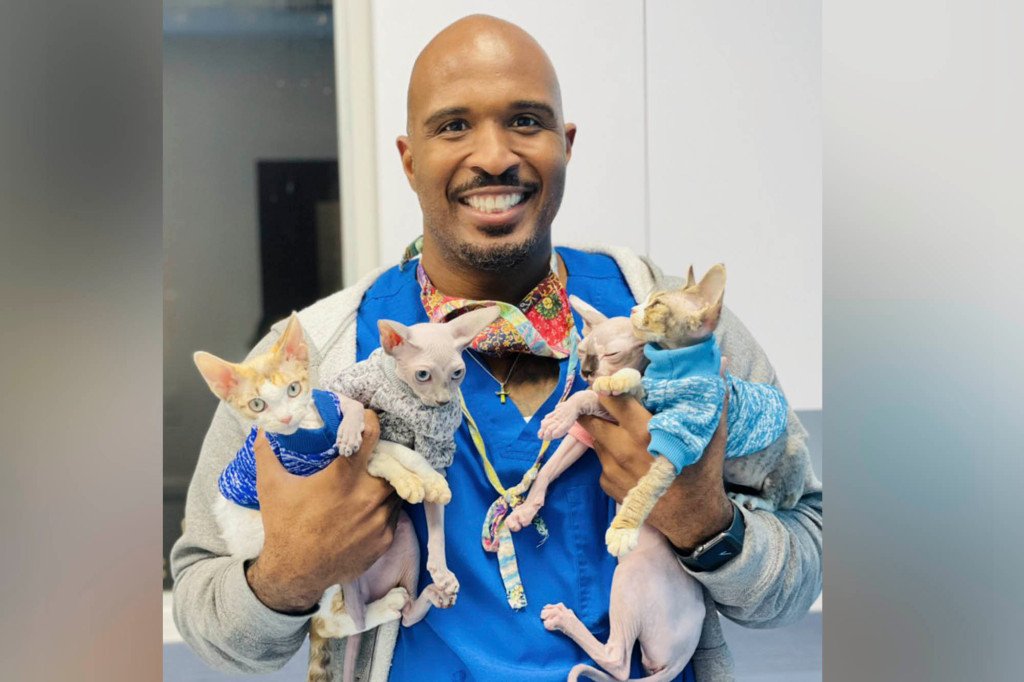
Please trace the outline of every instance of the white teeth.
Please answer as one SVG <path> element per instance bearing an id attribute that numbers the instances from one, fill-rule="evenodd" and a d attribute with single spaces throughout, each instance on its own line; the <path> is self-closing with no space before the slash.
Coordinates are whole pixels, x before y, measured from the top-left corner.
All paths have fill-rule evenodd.
<path id="1" fill-rule="evenodd" d="M 466 203 L 476 210 L 488 213 L 497 213 L 504 212 L 523 201 L 523 193 L 512 193 L 514 194 L 490 195 L 477 195 L 471 196 L 466 199 Z"/>

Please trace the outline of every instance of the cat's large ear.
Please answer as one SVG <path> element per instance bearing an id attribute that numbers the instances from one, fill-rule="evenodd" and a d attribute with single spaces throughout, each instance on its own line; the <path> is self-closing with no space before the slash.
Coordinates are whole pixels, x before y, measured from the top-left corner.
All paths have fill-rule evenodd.
<path id="1" fill-rule="evenodd" d="M 380 319 L 378 323 L 381 345 L 385 352 L 392 356 L 399 347 L 410 345 L 408 340 L 410 332 L 408 327 L 395 321 Z"/>
<path id="2" fill-rule="evenodd" d="M 233 364 L 204 351 L 198 351 L 193 356 L 194 362 L 213 393 L 222 400 L 226 400 L 239 383 L 238 375 Z"/>
<path id="3" fill-rule="evenodd" d="M 575 295 L 569 295 L 569 301 L 574 311 L 580 315 L 584 322 L 583 331 L 584 336 L 588 335 L 593 327 L 606 321 L 608 318 L 593 307 Z"/>
<path id="4" fill-rule="evenodd" d="M 302 361 L 307 361 L 309 357 L 308 348 L 297 314 L 293 311 L 282 335 L 275 344 L 274 353 L 280 355 L 285 359 L 294 359 Z"/>
<path id="5" fill-rule="evenodd" d="M 720 306 L 723 298 L 726 278 L 726 272 L 724 264 L 718 263 L 710 268 L 708 272 L 703 276 L 698 286 L 702 297 L 706 302 L 708 306 Z"/>
<path id="6" fill-rule="evenodd" d="M 685 288 L 696 286 L 696 282 L 692 263 L 689 267 L 687 275 L 687 280 L 685 286 Z"/>
<path id="7" fill-rule="evenodd" d="M 465 313 L 444 324 L 452 336 L 456 347 L 460 351 L 469 345 L 476 337 L 482 331 L 500 317 L 500 306 L 490 306 Z"/>

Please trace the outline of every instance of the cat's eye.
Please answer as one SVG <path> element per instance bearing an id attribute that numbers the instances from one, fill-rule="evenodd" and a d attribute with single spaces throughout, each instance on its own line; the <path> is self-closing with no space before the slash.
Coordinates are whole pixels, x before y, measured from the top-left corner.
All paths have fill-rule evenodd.
<path id="1" fill-rule="evenodd" d="M 254 412 L 262 412 L 266 407 L 265 401 L 260 398 L 254 398 L 248 402 L 248 407 Z"/>
<path id="2" fill-rule="evenodd" d="M 464 368 L 459 368 L 452 372 L 451 377 L 454 381 L 455 380 L 461 379 L 465 372 Z"/>
<path id="3" fill-rule="evenodd" d="M 420 382 L 425 382 L 429 380 L 431 375 L 429 371 L 421 369 L 416 371 L 415 376 L 416 380 Z"/>
<path id="4" fill-rule="evenodd" d="M 296 381 L 289 384 L 287 388 L 287 395 L 290 397 L 294 397 L 298 396 L 301 391 L 301 382 Z"/>

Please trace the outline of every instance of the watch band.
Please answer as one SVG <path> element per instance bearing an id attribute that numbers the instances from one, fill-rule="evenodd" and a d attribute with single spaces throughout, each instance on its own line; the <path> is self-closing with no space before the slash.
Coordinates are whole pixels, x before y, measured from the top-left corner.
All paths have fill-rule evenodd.
<path id="1" fill-rule="evenodd" d="M 683 566 L 694 572 L 702 572 L 716 570 L 742 552 L 745 534 L 745 522 L 738 506 L 733 503 L 734 513 L 731 525 L 724 531 L 700 545 L 690 554 L 683 554 L 677 550 L 676 554 Z"/>

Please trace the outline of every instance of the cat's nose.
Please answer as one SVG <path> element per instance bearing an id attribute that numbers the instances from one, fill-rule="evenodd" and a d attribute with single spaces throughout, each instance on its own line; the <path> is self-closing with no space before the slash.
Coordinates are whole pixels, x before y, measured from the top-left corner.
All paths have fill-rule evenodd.
<path id="1" fill-rule="evenodd" d="M 292 416 L 287 416 L 285 417 L 281 417 L 280 420 L 282 424 L 289 425 L 292 420 Z"/>

